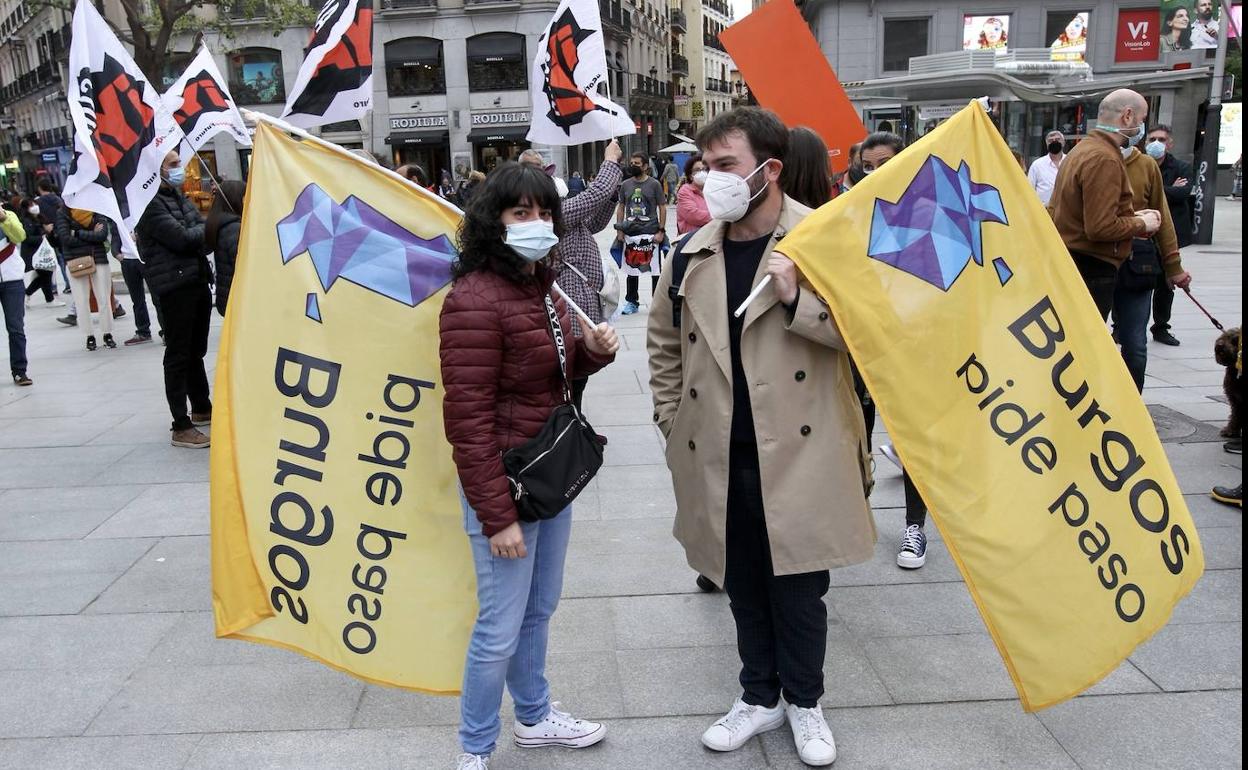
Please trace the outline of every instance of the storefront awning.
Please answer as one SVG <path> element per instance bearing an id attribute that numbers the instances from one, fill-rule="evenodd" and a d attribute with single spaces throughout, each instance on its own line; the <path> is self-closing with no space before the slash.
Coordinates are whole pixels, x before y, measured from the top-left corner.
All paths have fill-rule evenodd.
<path id="1" fill-rule="evenodd" d="M 1207 67 L 1144 73 L 1135 72 L 1083 78 L 1062 78 L 1044 82 L 1029 82 L 1003 72 L 984 71 L 946 72 L 915 74 L 854 83 L 844 84 L 850 99 L 883 98 L 907 102 L 930 101 L 964 101 L 985 96 L 998 100 L 1049 103 L 1106 93 L 1117 88 L 1128 87 L 1144 92 L 1153 89 L 1178 87 L 1181 82 L 1209 78 L 1210 72 Z"/>
<path id="2" fill-rule="evenodd" d="M 482 143 L 500 141 L 524 141 L 529 130 L 529 126 L 504 126 L 486 129 L 479 129 L 471 132 L 468 137 L 469 143 Z"/>
<path id="3" fill-rule="evenodd" d="M 389 142 L 392 146 L 419 145 L 437 145 L 448 144 L 448 131 L 425 131 L 423 132 L 415 132 L 395 133 L 390 135 Z"/>

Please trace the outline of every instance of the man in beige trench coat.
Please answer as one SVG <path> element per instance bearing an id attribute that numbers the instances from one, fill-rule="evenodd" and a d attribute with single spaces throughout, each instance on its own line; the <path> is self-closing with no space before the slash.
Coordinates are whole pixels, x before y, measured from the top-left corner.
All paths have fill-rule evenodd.
<path id="1" fill-rule="evenodd" d="M 822 598 L 829 588 L 829 569 L 865 561 L 873 555 L 875 532 L 866 498 L 871 479 L 862 411 L 854 393 L 846 347 L 826 305 L 808 286 L 800 285 L 795 265 L 772 248 L 811 211 L 781 193 L 778 182 L 789 133 L 774 114 L 757 108 L 741 108 L 719 116 L 700 131 L 696 140 L 709 170 L 704 192 L 713 220 L 682 244 L 689 261 L 676 293 L 680 322 L 675 322 L 671 295 L 673 258 L 664 265 L 649 319 L 648 341 L 655 422 L 667 438 L 666 458 L 673 477 L 678 509 L 674 534 L 684 547 L 690 566 L 726 589 L 737 628 L 743 694 L 702 737 L 704 745 L 721 752 L 736 749 L 758 733 L 790 723 L 799 755 L 808 765 L 830 765 L 835 758 L 835 742 L 820 709 L 827 616 Z M 767 274 L 771 283 L 738 320 L 732 312 Z"/>

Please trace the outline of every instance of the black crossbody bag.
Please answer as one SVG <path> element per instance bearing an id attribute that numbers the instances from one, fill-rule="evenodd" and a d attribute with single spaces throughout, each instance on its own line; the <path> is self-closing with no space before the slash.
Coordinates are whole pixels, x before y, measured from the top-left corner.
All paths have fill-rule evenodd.
<path id="1" fill-rule="evenodd" d="M 503 455 L 504 467 L 519 517 L 522 521 L 531 522 L 554 518 L 572 502 L 594 477 L 602 465 L 603 449 L 593 428 L 573 404 L 566 371 L 567 359 L 563 333 L 553 301 L 548 293 L 545 302 L 550 328 L 558 354 L 564 402 L 555 408 L 537 435 L 522 445 L 506 451 Z"/>

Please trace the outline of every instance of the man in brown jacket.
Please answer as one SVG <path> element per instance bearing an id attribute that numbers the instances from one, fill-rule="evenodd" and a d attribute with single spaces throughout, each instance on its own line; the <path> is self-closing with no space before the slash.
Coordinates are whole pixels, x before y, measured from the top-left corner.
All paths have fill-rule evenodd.
<path id="1" fill-rule="evenodd" d="M 829 569 L 864 561 L 872 557 L 876 534 L 866 500 L 869 460 L 862 412 L 854 392 L 846 346 L 828 309 L 811 288 L 800 287 L 794 263 L 774 251 L 778 241 L 810 212 L 778 188 L 789 133 L 774 114 L 757 108 L 739 108 L 716 117 L 696 137 L 709 171 L 703 190 L 713 220 L 677 246 L 684 257 L 665 260 L 649 319 L 647 342 L 656 424 L 667 439 L 666 454 L 677 498 L 675 533 L 692 568 L 726 589 L 736 625 L 742 693 L 727 714 L 703 733 L 703 744 L 716 751 L 732 751 L 756 734 L 789 723 L 799 755 L 808 765 L 831 765 L 836 755 L 832 734 L 820 709 L 828 614 L 822 598 L 829 588 Z M 733 312 L 763 277 L 772 281 L 739 318 Z M 680 263 L 686 264 L 681 279 L 673 277 Z"/>
<path id="2" fill-rule="evenodd" d="M 1120 89 L 1109 94 L 1100 104 L 1095 127 L 1072 151 L 1060 167 L 1048 209 L 1103 319 L 1112 311 L 1118 269 L 1130 257 L 1132 238 L 1152 236 L 1160 227 L 1162 215 L 1155 209 L 1135 210 L 1132 191 L 1124 162 L 1140 139 L 1144 138 L 1148 104 L 1142 96 L 1128 89 Z M 1182 289 L 1191 279 L 1185 274 L 1174 274 L 1171 281 Z"/>

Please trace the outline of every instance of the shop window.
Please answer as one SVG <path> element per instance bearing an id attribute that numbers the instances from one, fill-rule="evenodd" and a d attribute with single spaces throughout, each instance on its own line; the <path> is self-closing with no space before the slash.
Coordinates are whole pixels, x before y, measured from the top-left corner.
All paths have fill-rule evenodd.
<path id="1" fill-rule="evenodd" d="M 469 86 L 471 91 L 527 90 L 527 63 L 525 53 L 525 37 L 519 34 L 507 33 L 486 33 L 467 39 L 467 57 Z"/>
<path id="2" fill-rule="evenodd" d="M 441 94 L 446 92 L 442 42 L 431 38 L 416 37 L 397 40 L 385 44 L 385 64 L 388 96 L 411 96 Z"/>
<path id="3" fill-rule="evenodd" d="M 353 120 L 349 120 L 326 124 L 320 128 L 322 134 L 339 133 L 357 133 L 362 131 L 359 121 Z"/>
<path id="4" fill-rule="evenodd" d="M 256 104 L 283 103 L 286 98 L 283 69 L 281 63 L 281 52 L 275 49 L 259 48 L 251 48 L 234 52 L 229 55 L 229 84 L 234 101 L 239 104 Z"/>
<path id="5" fill-rule="evenodd" d="M 918 19 L 888 19 L 884 20 L 883 51 L 883 72 L 907 71 L 910 57 L 928 55 L 930 18 Z"/>
<path id="6" fill-rule="evenodd" d="M 167 91 L 177 79 L 181 77 L 193 59 L 195 54 L 191 53 L 175 53 L 168 56 L 161 73 L 162 91 Z"/>

